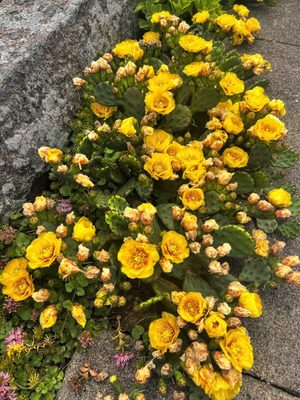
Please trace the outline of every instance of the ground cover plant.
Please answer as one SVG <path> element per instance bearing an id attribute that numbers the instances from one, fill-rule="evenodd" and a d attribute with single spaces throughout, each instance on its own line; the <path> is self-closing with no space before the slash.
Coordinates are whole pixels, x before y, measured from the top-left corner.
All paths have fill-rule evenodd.
<path id="1" fill-rule="evenodd" d="M 287 131 L 281 119 L 285 113 L 284 103 L 278 99 L 270 99 L 265 91 L 266 82 L 259 77 L 272 67 L 260 54 L 242 54 L 231 47 L 247 41 L 251 43 L 260 27 L 259 21 L 249 16 L 246 6 L 236 5 L 226 13 L 216 0 L 194 2 L 188 12 L 173 14 L 168 4 L 179 5 L 185 2 L 152 2 L 153 9 L 149 10 L 145 0 L 136 10 L 145 15 L 143 25 L 147 30 L 139 41 L 130 39 L 117 43 L 111 53 L 102 54 L 85 69 L 83 77 L 74 78 L 74 84 L 82 93 L 82 104 L 72 125 L 72 145 L 64 149 L 43 147 L 38 150 L 40 157 L 51 166 L 51 189 L 24 205 L 22 214 L 15 214 L 1 228 L 2 267 L 0 281 L 2 288 L 0 338 L 0 394 L 2 399 L 54 399 L 63 377 L 63 368 L 75 350 L 87 348 L 101 329 L 111 327 L 117 331 L 116 362 L 125 366 L 132 356 L 126 349 L 126 329 L 136 341 L 141 353 L 136 363 L 136 383 L 128 388 L 121 387 L 116 376 L 109 377 L 120 400 L 145 398 L 143 387 L 155 373 L 159 378 L 159 391 L 165 394 L 172 379 L 179 387 L 173 394 L 174 399 L 234 399 L 242 386 L 242 371 L 251 369 L 254 357 L 251 342 L 243 323 L 243 318 L 259 318 L 264 310 L 258 291 L 261 285 L 300 284 L 299 257 L 284 254 L 285 240 L 295 238 L 300 232 L 300 200 L 291 184 L 278 182 L 286 168 L 294 166 L 299 156 L 282 141 Z M 89 368 L 85 366 L 81 372 L 85 378 L 89 375 Z M 108 379 L 104 372 L 97 380 Z"/>

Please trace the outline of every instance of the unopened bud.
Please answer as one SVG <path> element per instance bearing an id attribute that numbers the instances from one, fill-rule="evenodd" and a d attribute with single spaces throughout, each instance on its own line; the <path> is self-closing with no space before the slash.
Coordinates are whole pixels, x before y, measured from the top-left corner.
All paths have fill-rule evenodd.
<path id="1" fill-rule="evenodd" d="M 192 242 L 194 243 L 190 243 L 189 246 L 190 249 L 193 254 L 199 254 L 201 249 L 201 244 L 198 242 Z"/>
<path id="2" fill-rule="evenodd" d="M 296 256 L 289 256 L 284 258 L 281 262 L 286 265 L 291 267 L 295 267 L 295 266 L 299 265 L 300 261 L 298 256 L 294 255 Z"/>
<path id="3" fill-rule="evenodd" d="M 274 206 L 270 203 L 267 201 L 263 200 L 259 200 L 256 205 L 257 209 L 261 211 L 272 211 L 274 210 Z"/>
<path id="4" fill-rule="evenodd" d="M 177 206 L 173 206 L 172 209 L 172 216 L 174 220 L 180 221 L 182 219 L 185 214 L 185 210 Z"/>
<path id="5" fill-rule="evenodd" d="M 251 193 L 248 198 L 247 201 L 248 199 L 248 203 L 253 205 L 257 203 L 260 199 L 260 196 L 259 195 L 255 193 Z"/>
<path id="6" fill-rule="evenodd" d="M 103 282 L 107 282 L 111 279 L 112 275 L 111 270 L 108 268 L 103 268 L 102 271 L 100 278 L 101 281 Z"/>
<path id="7" fill-rule="evenodd" d="M 245 318 L 246 317 L 250 317 L 252 312 L 247 309 L 242 307 L 236 306 L 238 307 L 234 307 L 233 311 L 234 313 L 237 317 L 241 317 Z"/>
<path id="8" fill-rule="evenodd" d="M 205 246 L 211 246 L 213 243 L 213 236 L 209 234 L 205 234 L 207 235 L 203 235 L 202 240 L 202 244 Z"/>
<path id="9" fill-rule="evenodd" d="M 282 264 L 283 263 L 278 263 L 275 268 L 275 275 L 280 278 L 285 278 L 288 274 L 292 272 L 292 268 L 291 270 L 290 266 Z"/>
<path id="10" fill-rule="evenodd" d="M 213 219 L 210 219 L 205 221 L 201 228 L 203 232 L 208 233 L 219 229 L 220 227 L 217 222 Z"/>
<path id="11" fill-rule="evenodd" d="M 285 279 L 287 283 L 292 284 L 299 285 L 300 283 L 300 272 L 292 272 L 288 274 L 285 278 Z"/>
<path id="12" fill-rule="evenodd" d="M 247 291 L 247 288 L 238 281 L 232 281 L 228 286 L 227 290 L 227 294 L 229 294 L 232 298 L 236 298 L 240 297 L 241 294 L 245 291 Z"/>
<path id="13" fill-rule="evenodd" d="M 216 258 L 218 255 L 218 250 L 211 246 L 208 246 L 204 251 L 205 256 L 211 259 L 214 258 Z"/>
<path id="14" fill-rule="evenodd" d="M 231 307 L 227 304 L 229 303 L 223 302 L 219 304 L 217 308 L 220 313 L 227 316 L 228 315 L 231 313 Z"/>
<path id="15" fill-rule="evenodd" d="M 272 254 L 277 255 L 278 255 L 282 252 L 286 245 L 287 244 L 283 241 L 276 241 L 271 247 Z"/>
<path id="16" fill-rule="evenodd" d="M 75 220 L 76 216 L 75 218 L 75 215 L 73 211 L 72 212 L 67 214 L 65 220 L 66 224 L 69 225 L 73 224 Z"/>
<path id="17" fill-rule="evenodd" d="M 89 256 L 89 249 L 83 245 L 79 243 L 77 255 L 76 256 L 78 260 L 83 262 L 87 260 Z"/>
<path id="18" fill-rule="evenodd" d="M 286 208 L 281 209 L 277 210 L 275 212 L 276 217 L 280 219 L 285 219 L 290 218 L 292 214 L 290 210 Z"/>
<path id="19" fill-rule="evenodd" d="M 65 238 L 67 236 L 68 230 L 66 226 L 62 224 L 60 224 L 56 229 L 56 234 L 57 238 Z"/>
<path id="20" fill-rule="evenodd" d="M 227 321 L 227 324 L 229 328 L 236 328 L 241 326 L 242 324 L 240 319 L 236 317 L 229 317 Z"/>

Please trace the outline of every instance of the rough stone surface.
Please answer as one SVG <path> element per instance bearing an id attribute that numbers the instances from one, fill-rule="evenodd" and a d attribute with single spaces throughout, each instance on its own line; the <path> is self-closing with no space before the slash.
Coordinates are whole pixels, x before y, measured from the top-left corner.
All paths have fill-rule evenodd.
<path id="1" fill-rule="evenodd" d="M 69 364 L 65 374 L 63 385 L 57 396 L 56 400 L 95 400 L 96 394 L 99 392 L 105 395 L 111 394 L 116 395 L 108 380 L 102 383 L 98 383 L 94 380 L 90 378 L 88 382 L 83 385 L 82 389 L 78 391 L 74 391 L 70 383 L 72 379 L 80 377 L 79 368 L 85 361 L 90 361 L 92 368 L 98 371 L 105 370 L 111 375 L 117 374 L 120 383 L 127 389 L 134 381 L 135 369 L 135 364 L 139 355 L 132 350 L 133 340 L 128 341 L 129 347 L 126 349 L 134 352 L 135 356 L 129 363 L 127 367 L 122 369 L 115 366 L 114 357 L 116 350 L 117 342 L 112 339 L 116 333 L 111 331 L 103 331 L 98 337 L 93 346 L 88 349 L 85 353 L 76 353 Z M 162 396 L 157 392 L 157 381 L 151 379 L 151 384 L 146 385 L 143 389 L 147 399 L 152 400 L 158 399 L 161 400 L 171 400 L 172 398 L 170 394 Z"/>
<path id="2" fill-rule="evenodd" d="M 78 103 L 78 95 L 73 87 L 72 78 L 81 73 L 84 67 L 89 64 L 99 50 L 109 50 L 118 40 L 134 36 L 137 28 L 136 17 L 133 12 L 136 1 L 132 0 L 46 0 L 2 0 L 0 10 L 0 189 L 0 213 L 3 217 L 5 213 L 19 208 L 27 195 L 35 188 L 38 193 L 39 187 L 32 188 L 33 181 L 45 168 L 37 155 L 37 148 L 43 145 L 62 147 L 67 141 L 68 135 L 67 125 Z"/>

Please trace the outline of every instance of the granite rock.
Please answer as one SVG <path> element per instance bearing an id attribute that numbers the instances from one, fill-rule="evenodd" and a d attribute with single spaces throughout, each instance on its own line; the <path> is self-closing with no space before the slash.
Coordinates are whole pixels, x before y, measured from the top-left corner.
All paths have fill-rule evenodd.
<path id="1" fill-rule="evenodd" d="M 136 17 L 133 11 L 136 0 L 52 0 L 2 0 L 0 11 L 0 189 L 0 212 L 2 219 L 7 212 L 18 210 L 28 195 L 42 190 L 41 181 L 35 180 L 46 168 L 37 156 L 37 148 L 43 145 L 61 147 L 68 141 L 68 124 L 79 101 L 78 93 L 73 87 L 72 78 L 80 74 L 84 67 L 90 63 L 98 51 L 110 50 L 117 41 L 136 35 L 137 24 Z"/>

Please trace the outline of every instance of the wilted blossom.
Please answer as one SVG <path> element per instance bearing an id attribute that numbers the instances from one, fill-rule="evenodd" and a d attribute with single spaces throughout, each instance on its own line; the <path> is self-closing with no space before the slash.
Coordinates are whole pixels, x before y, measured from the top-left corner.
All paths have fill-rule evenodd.
<path id="1" fill-rule="evenodd" d="M 4 302 L 2 307 L 8 314 L 15 313 L 18 309 L 20 306 L 21 305 L 12 299 L 13 298 L 8 297 L 7 297 Z"/>
<path id="2" fill-rule="evenodd" d="M 84 331 L 79 335 L 78 339 L 82 347 L 86 349 L 88 347 L 92 346 L 94 343 L 94 341 L 91 335 L 88 331 Z"/>
<path id="3" fill-rule="evenodd" d="M 65 199 L 61 199 L 57 200 L 56 207 L 57 212 L 61 213 L 62 214 L 66 214 L 72 211 L 72 202 L 71 198 L 67 198 Z"/>
<path id="4" fill-rule="evenodd" d="M 16 396 L 15 392 L 10 388 L 9 384 L 10 378 L 9 374 L 8 374 L 4 372 L 0 372 L 0 400 L 16 400 L 17 397 Z"/>
<path id="5" fill-rule="evenodd" d="M 18 327 L 14 329 L 12 329 L 9 333 L 9 335 L 5 338 L 5 342 L 8 347 L 16 344 L 21 345 L 23 344 L 24 340 L 25 333 L 24 332 L 23 327 Z"/>
<path id="6" fill-rule="evenodd" d="M 1 227 L 0 232 L 0 242 L 1 242 L 7 245 L 13 242 L 17 232 L 17 230 L 10 226 L 6 225 L 5 225 Z"/>
<path id="7" fill-rule="evenodd" d="M 129 363 L 129 362 L 134 356 L 135 355 L 131 352 L 124 352 L 122 353 L 118 353 L 114 355 L 115 361 L 115 363 L 117 367 L 122 368 L 126 367 Z"/>

